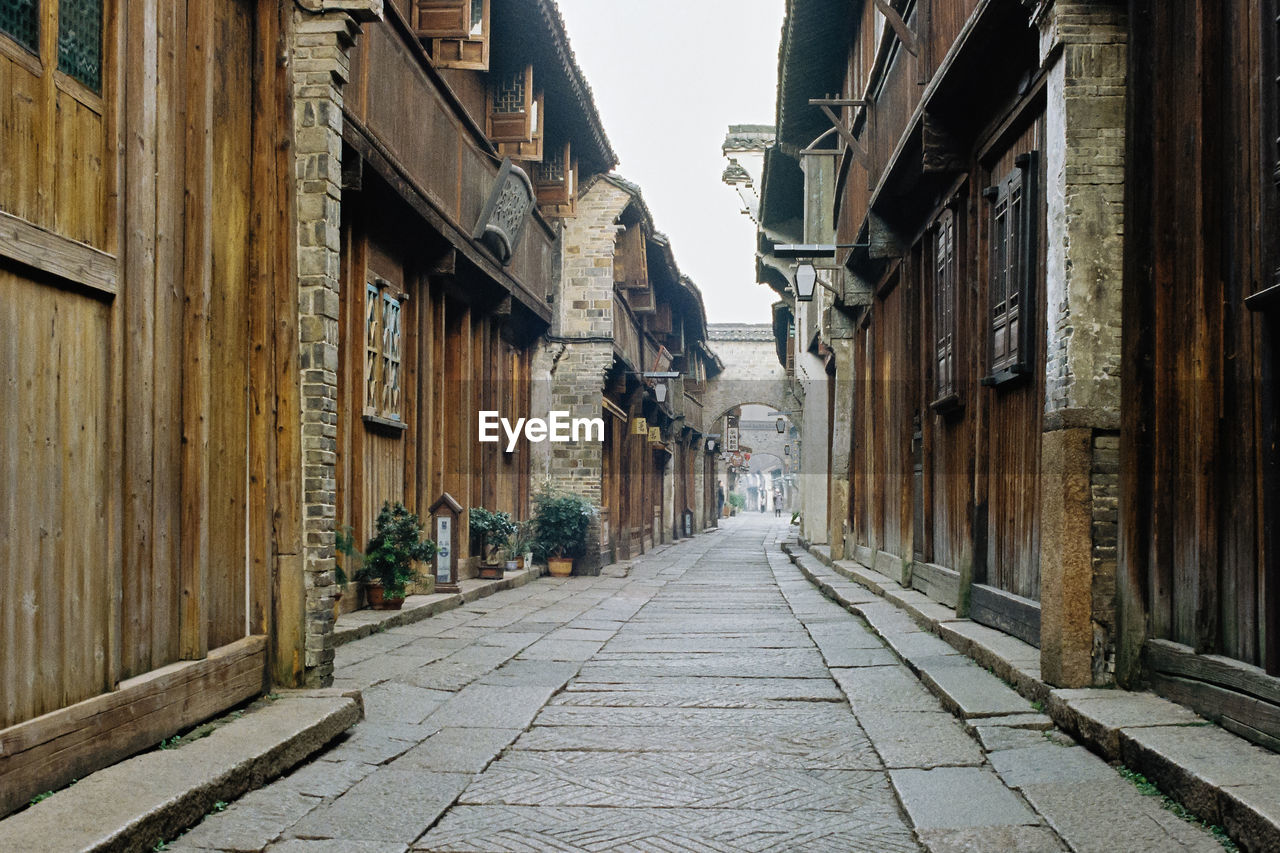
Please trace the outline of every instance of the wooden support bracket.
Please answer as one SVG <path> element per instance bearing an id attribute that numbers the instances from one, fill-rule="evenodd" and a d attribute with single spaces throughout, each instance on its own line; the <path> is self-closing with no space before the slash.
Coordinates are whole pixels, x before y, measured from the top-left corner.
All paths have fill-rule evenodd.
<path id="1" fill-rule="evenodd" d="M 810 105 L 819 106 L 832 123 L 834 128 L 849 147 L 855 158 L 865 169 L 870 170 L 870 160 L 867 150 L 845 125 L 841 117 L 833 111 L 831 107 L 861 106 L 869 110 L 871 105 L 865 100 L 841 99 L 810 99 Z"/>
<path id="2" fill-rule="evenodd" d="M 909 28 L 899 12 L 894 9 L 888 0 L 875 0 L 876 8 L 883 14 L 905 49 L 914 56 L 919 56 L 920 50 L 920 43 L 915 33 Z"/>

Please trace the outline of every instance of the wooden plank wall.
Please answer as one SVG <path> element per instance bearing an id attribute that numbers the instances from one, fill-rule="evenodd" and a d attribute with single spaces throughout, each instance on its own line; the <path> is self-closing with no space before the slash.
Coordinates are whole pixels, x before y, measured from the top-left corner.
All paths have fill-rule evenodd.
<path id="1" fill-rule="evenodd" d="M 276 144 L 292 127 L 289 79 L 277 62 L 285 12 L 276 4 L 246 0 L 203 6 L 129 0 L 105 5 L 103 93 L 99 96 L 0 45 L 0 77 L 7 93 L 27 93 L 0 101 L 0 212 L 48 242 L 48 247 L 116 266 L 106 288 L 99 271 L 39 273 L 0 257 L 0 372 L 22 380 L 0 384 L 0 476 L 14 487 L 0 495 L 0 730 L 25 721 L 24 737 L 37 746 L 84 708 L 105 708 L 116 686 L 186 658 L 207 661 L 200 677 L 224 686 L 232 668 L 236 686 L 194 697 L 175 680 L 154 681 L 155 712 L 128 733 L 113 732 L 120 720 L 92 709 L 57 762 L 40 759 L 22 775 L 41 791 L 148 744 L 262 689 L 270 661 L 296 662 L 302 638 L 272 635 L 281 620 L 302 617 L 276 608 L 287 580 L 280 568 L 300 553 L 296 273 L 293 266 L 292 154 Z M 232 646 L 257 633 L 251 656 L 206 655 L 211 649 Z M 43 26 L 42 54 L 51 58 L 57 26 Z M 286 685 L 299 674 L 295 663 L 273 668 Z"/>
<path id="2" fill-rule="evenodd" d="M 1280 661 L 1263 655 L 1265 638 L 1280 629 L 1274 605 L 1267 607 L 1268 564 L 1273 566 L 1277 507 L 1265 505 L 1263 479 L 1266 457 L 1262 412 L 1275 401 L 1274 375 L 1264 370 L 1271 342 L 1264 314 L 1247 309 L 1243 298 L 1267 284 L 1277 258 L 1265 258 L 1257 227 L 1262 218 L 1263 190 L 1273 178 L 1262 164 L 1274 164 L 1274 143 L 1262 127 L 1263 105 L 1274 113 L 1275 81 L 1262 73 L 1261 41 L 1275 38 L 1274 23 L 1252 2 L 1162 4 L 1138 0 L 1134 5 L 1131 66 L 1145 69 L 1132 94 L 1128 157 L 1131 172 L 1126 202 L 1125 349 L 1123 445 L 1121 569 L 1125 574 L 1120 676 L 1132 679 L 1138 671 L 1140 645 L 1145 636 L 1173 641 L 1200 653 L 1217 653 L 1280 674 Z"/>
<path id="3" fill-rule="evenodd" d="M 1029 599 L 1039 599 L 1039 471 L 1044 402 L 1044 369 L 1035 369 L 1032 380 L 1010 387 L 983 388 L 980 395 L 983 427 L 977 440 L 987 445 L 979 458 L 985 459 L 985 471 L 980 475 L 986 482 L 987 553 L 985 583 Z M 1040 230 L 1037 245 L 1034 365 L 1045 364 L 1045 303 L 1046 209 L 1045 194 L 1039 191 L 1036 217 Z M 987 172 L 989 185 L 996 183 L 1014 169 L 1015 156 L 1042 148 L 1043 116 L 1033 119 L 1019 138 L 996 158 Z M 987 293 L 989 254 L 985 228 L 991 212 L 984 201 L 976 213 L 983 226 L 978 248 L 979 305 L 988 305 Z M 978 344 L 983 375 L 987 372 L 989 336 L 983 333 Z M 1043 176 L 1037 178 L 1037 185 L 1043 187 Z"/>

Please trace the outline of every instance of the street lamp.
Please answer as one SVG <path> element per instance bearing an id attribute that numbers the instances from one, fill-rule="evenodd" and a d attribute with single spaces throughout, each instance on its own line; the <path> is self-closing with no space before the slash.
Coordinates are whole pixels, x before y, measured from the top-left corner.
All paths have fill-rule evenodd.
<path id="1" fill-rule="evenodd" d="M 797 302 L 809 302 L 813 299 L 817 282 L 817 271 L 812 263 L 804 263 L 797 266 L 794 276 L 794 285 Z"/>
<path id="2" fill-rule="evenodd" d="M 786 429 L 784 417 L 778 417 L 776 421 L 776 429 L 778 434 L 784 434 Z"/>
<path id="3" fill-rule="evenodd" d="M 654 387 L 654 394 L 656 402 L 661 403 L 665 402 L 668 391 L 668 387 L 666 381 L 659 381 Z"/>

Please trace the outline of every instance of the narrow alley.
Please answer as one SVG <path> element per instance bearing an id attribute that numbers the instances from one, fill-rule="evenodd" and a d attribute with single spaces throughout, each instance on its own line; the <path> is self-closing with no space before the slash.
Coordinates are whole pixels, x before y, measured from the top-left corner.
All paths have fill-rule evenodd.
<path id="1" fill-rule="evenodd" d="M 1040 851 L 1073 850 L 1113 850 L 1115 826 L 1127 826 L 1127 851 L 1220 850 L 1208 831 L 1181 821 L 1090 753 L 1051 730 L 1023 699 L 1008 716 L 977 719 L 976 738 L 940 704 L 870 627 L 815 588 L 780 549 L 793 528 L 771 516 L 746 514 L 705 535 L 654 552 L 597 578 L 544 579 L 432 618 L 341 646 L 334 685 L 363 690 L 366 718 L 335 746 L 280 780 L 212 815 L 164 849 L 175 851 L 287 851 L 291 853 L 540 850 L 782 850 L 877 851 L 994 849 Z M 955 654 L 898 614 L 896 629 Z"/>

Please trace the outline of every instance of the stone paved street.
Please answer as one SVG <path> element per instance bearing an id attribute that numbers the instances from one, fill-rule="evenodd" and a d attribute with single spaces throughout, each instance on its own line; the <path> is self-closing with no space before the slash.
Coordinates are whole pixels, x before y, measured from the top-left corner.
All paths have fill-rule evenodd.
<path id="1" fill-rule="evenodd" d="M 983 720 L 980 744 L 863 622 L 820 594 L 777 547 L 791 529 L 774 518 L 748 516 L 596 578 L 547 579 L 339 648 L 336 684 L 363 689 L 367 718 L 344 740 L 296 772 L 214 814 L 167 848 L 172 850 L 277 851 L 284 853 L 549 850 L 724 851 L 1221 850 L 1208 833 L 1173 816 L 1090 753 L 1041 725 L 1029 706 L 1007 709 L 1022 713 Z"/>

